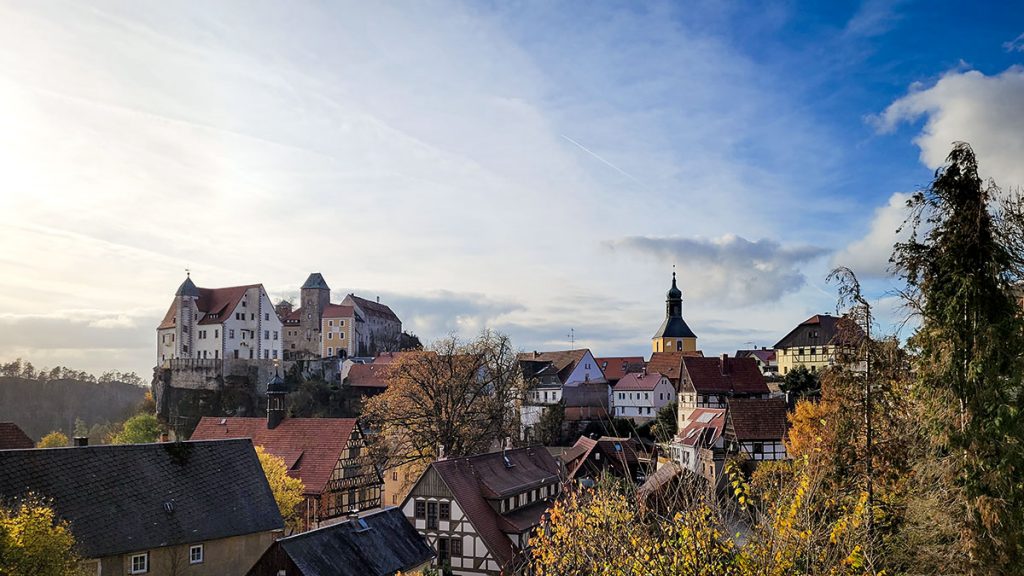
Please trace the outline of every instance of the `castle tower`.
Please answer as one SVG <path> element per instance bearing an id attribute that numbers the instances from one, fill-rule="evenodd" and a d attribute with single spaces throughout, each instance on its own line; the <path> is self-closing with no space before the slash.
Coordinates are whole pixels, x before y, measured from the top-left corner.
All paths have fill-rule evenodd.
<path id="1" fill-rule="evenodd" d="M 682 294 L 677 285 L 675 272 L 673 272 L 671 287 L 667 294 L 666 301 L 666 317 L 663 323 L 652 339 L 652 352 L 681 351 L 693 352 L 697 350 L 696 342 L 697 337 L 682 318 Z"/>
<path id="2" fill-rule="evenodd" d="M 193 341 L 195 336 L 194 327 L 198 320 L 198 308 L 197 301 L 200 295 L 199 290 L 190 278 L 190 272 L 187 272 L 186 280 L 180 285 L 175 294 L 177 308 L 176 312 L 177 328 L 175 337 L 176 343 L 174 356 L 180 358 L 188 358 L 194 355 Z"/>
<path id="3" fill-rule="evenodd" d="M 300 328 L 300 334 L 305 342 L 300 346 L 315 356 L 319 356 L 321 342 L 320 337 L 323 314 L 330 302 L 330 289 L 322 275 L 318 273 L 311 273 L 300 289 L 300 305 L 301 309 Z"/>

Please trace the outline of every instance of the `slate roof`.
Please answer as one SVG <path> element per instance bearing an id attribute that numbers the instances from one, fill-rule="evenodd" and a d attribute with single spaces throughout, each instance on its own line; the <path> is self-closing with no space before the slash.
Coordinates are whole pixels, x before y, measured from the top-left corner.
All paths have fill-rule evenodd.
<path id="1" fill-rule="evenodd" d="M 560 384 L 565 384 L 575 368 L 590 350 L 584 348 L 575 350 L 521 353 L 518 357 L 524 377 L 528 379 L 535 378 L 545 380 L 555 376 Z"/>
<path id="2" fill-rule="evenodd" d="M 0 450 L 17 449 L 31 449 L 35 447 L 35 442 L 18 426 L 14 423 L 10 422 L 0 422 Z"/>
<path id="3" fill-rule="evenodd" d="M 596 363 L 601 369 L 605 376 L 606 380 L 613 382 L 618 381 L 628 373 L 639 372 L 644 368 L 645 364 L 644 358 L 640 356 L 630 357 L 609 357 L 595 358 Z"/>
<path id="4" fill-rule="evenodd" d="M 787 430 L 787 407 L 784 398 L 746 399 L 733 398 L 728 400 L 728 417 L 737 441 L 781 441 L 785 438 Z"/>
<path id="5" fill-rule="evenodd" d="M 247 439 L 226 441 L 142 444 L 0 451 L 0 498 L 18 498 L 30 492 L 51 500 L 57 516 L 69 522 L 84 558 L 97 558 L 167 546 L 203 542 L 241 535 L 284 529 L 278 509 L 253 447 Z"/>
<path id="6" fill-rule="evenodd" d="M 435 556 L 434 551 L 406 518 L 400 508 L 392 507 L 361 516 L 358 520 L 351 520 L 280 539 L 268 550 L 256 565 L 266 567 L 268 562 L 278 569 L 285 568 L 282 556 L 291 560 L 303 576 L 390 576 L 399 571 L 405 572 L 426 562 Z M 261 573 L 272 573 L 277 571 L 263 569 Z M 249 574 L 256 573 L 255 567 Z"/>
<path id="7" fill-rule="evenodd" d="M 375 301 L 362 298 L 350 293 L 346 298 L 346 300 L 350 299 L 355 305 L 361 309 L 368 315 L 372 315 L 384 318 L 393 321 L 400 322 L 400 320 L 390 307 Z"/>
<path id="8" fill-rule="evenodd" d="M 630 373 L 617 382 L 613 389 L 617 392 L 622 391 L 650 391 L 655 389 L 659 384 L 663 378 L 662 374 L 655 372 L 643 373 Z"/>
<path id="9" fill-rule="evenodd" d="M 496 499 L 506 495 L 518 494 L 546 484 L 560 482 L 560 465 L 544 447 L 528 447 L 436 462 L 431 465 L 445 483 L 483 541 L 501 566 L 508 566 L 517 555 L 507 534 L 520 533 L 539 523 L 548 506 L 529 506 L 530 512 L 528 516 L 513 513 L 513 518 L 508 520 L 488 503 L 488 499 Z M 504 457 L 514 465 L 506 468 Z"/>
<path id="10" fill-rule="evenodd" d="M 356 426 L 356 419 L 328 418 L 286 418 L 273 429 L 267 429 L 267 419 L 238 417 L 203 417 L 192 434 L 192 440 L 210 440 L 232 438 L 251 438 L 253 444 L 263 446 L 266 451 L 285 460 L 289 475 L 303 481 L 305 495 L 317 495 L 324 492 L 335 466 L 343 454 Z"/>
<path id="11" fill-rule="evenodd" d="M 825 314 L 819 314 L 809 318 L 797 326 L 777 343 L 773 347 L 777 349 L 804 346 L 817 346 L 837 344 L 844 335 L 848 340 L 851 334 L 860 334 L 860 329 L 853 322 L 847 319 Z M 841 333 L 847 331 L 846 335 Z"/>
<path id="12" fill-rule="evenodd" d="M 686 380 L 692 383 L 694 389 L 698 394 L 717 393 L 768 394 L 769 390 L 755 359 L 751 358 L 714 357 L 704 358 L 685 357 L 682 362 Z"/>
<path id="13" fill-rule="evenodd" d="M 301 289 L 323 289 L 330 290 L 330 289 L 322 275 L 318 273 L 311 273 L 301 287 Z"/>
<path id="14" fill-rule="evenodd" d="M 679 338 L 697 338 L 695 334 L 680 316 L 667 316 L 663 323 L 655 334 L 651 339 L 657 339 L 666 337 Z"/>

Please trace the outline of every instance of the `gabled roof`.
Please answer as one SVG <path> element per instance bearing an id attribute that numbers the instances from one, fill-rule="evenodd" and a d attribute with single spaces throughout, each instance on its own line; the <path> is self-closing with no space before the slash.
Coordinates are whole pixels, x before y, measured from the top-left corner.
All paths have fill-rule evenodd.
<path id="1" fill-rule="evenodd" d="M 528 447 L 436 462 L 431 465 L 447 486 L 469 520 L 501 567 L 509 566 L 516 554 L 507 533 L 520 533 L 533 526 L 537 526 L 548 505 L 527 507 L 528 513 L 521 514 L 512 513 L 510 519 L 499 513 L 488 503 L 488 499 L 496 499 L 507 495 L 518 494 L 543 485 L 560 482 L 560 468 L 558 463 L 544 447 Z M 506 466 L 506 457 L 511 467 Z"/>
<path id="2" fill-rule="evenodd" d="M 676 462 L 672 461 L 657 468 L 636 491 L 636 499 L 638 503 L 645 503 L 648 498 L 658 495 L 664 490 L 673 482 L 682 475 L 683 470 Z"/>
<path id="3" fill-rule="evenodd" d="M 220 288 L 195 288 L 198 295 L 196 302 L 197 309 L 205 315 L 199 320 L 198 324 L 218 324 L 223 323 L 227 316 L 233 312 L 248 289 L 256 287 L 262 288 L 261 284 L 248 285 Z M 165 316 L 157 329 L 173 328 L 176 323 L 176 302 L 172 302 Z"/>
<path id="4" fill-rule="evenodd" d="M 34 441 L 18 426 L 14 423 L 10 422 L 0 422 L 0 450 L 17 449 L 31 449 L 35 447 Z"/>
<path id="5" fill-rule="evenodd" d="M 330 290 L 330 289 L 322 275 L 318 273 L 311 273 L 301 287 L 301 289 L 321 289 Z"/>
<path id="6" fill-rule="evenodd" d="M 848 340 L 853 336 L 860 333 L 860 329 L 853 322 L 848 319 L 825 314 L 819 314 L 811 317 L 801 323 L 774 345 L 775 349 L 805 346 L 811 346 L 834 345 L 844 338 Z M 848 334 L 843 334 L 844 330 Z"/>
<path id="7" fill-rule="evenodd" d="M 398 322 L 400 322 L 400 320 L 390 307 L 375 301 L 365 299 L 350 293 L 346 296 L 345 300 L 349 300 L 369 316 L 375 316 Z"/>
<path id="8" fill-rule="evenodd" d="M 336 464 L 342 456 L 356 426 L 356 419 L 328 418 L 285 418 L 273 429 L 267 428 L 267 418 L 228 417 L 203 417 L 192 434 L 192 440 L 209 440 L 231 438 L 251 438 L 253 444 L 263 446 L 266 451 L 285 460 L 289 475 L 303 481 L 306 495 L 317 495 L 324 491 Z"/>
<path id="9" fill-rule="evenodd" d="M 18 498 L 30 492 L 51 500 L 57 516 L 69 522 L 83 558 L 96 558 L 189 543 L 199 543 L 242 535 L 283 529 L 283 524 L 271 491 L 252 445 L 248 440 L 143 444 L 0 451 L 0 498 Z"/>
<path id="10" fill-rule="evenodd" d="M 359 388 L 378 388 L 383 389 L 388 387 L 384 377 L 384 372 L 386 364 L 366 364 L 354 363 L 349 367 L 345 382 L 347 385 Z"/>
<path id="11" fill-rule="evenodd" d="M 534 378 L 541 379 L 554 376 L 563 384 L 565 384 L 575 368 L 583 359 L 590 350 L 584 348 L 575 350 L 542 352 L 520 353 L 518 357 L 524 377 L 528 379 Z"/>
<path id="12" fill-rule="evenodd" d="M 594 452 L 602 454 L 609 466 L 617 470 L 621 477 L 630 477 L 630 466 L 634 467 L 639 463 L 640 455 L 643 449 L 639 441 L 633 438 L 607 437 L 603 436 L 595 440 L 585 437 L 580 437 L 574 446 L 564 455 L 569 477 L 574 479 Z"/>
<path id="13" fill-rule="evenodd" d="M 767 365 L 776 360 L 776 354 L 774 349 L 753 349 L 749 350 L 737 350 L 735 358 L 755 357 L 762 363 Z"/>
<path id="14" fill-rule="evenodd" d="M 698 351 L 689 352 L 679 351 L 668 351 L 664 352 L 653 352 L 647 364 L 648 372 L 656 372 L 663 375 L 676 385 L 681 375 L 682 365 L 682 359 L 686 357 L 703 357 L 702 352 Z"/>
<path id="15" fill-rule="evenodd" d="M 663 378 L 662 374 L 655 372 L 649 372 L 647 373 L 631 373 L 620 379 L 614 387 L 614 391 L 649 391 L 653 390 L 659 385 Z"/>
<path id="16" fill-rule="evenodd" d="M 613 382 L 618 380 L 629 373 L 642 371 L 645 365 L 644 357 L 639 356 L 633 357 L 607 357 L 595 358 L 596 363 L 601 369 L 605 376 L 606 380 Z"/>
<path id="17" fill-rule="evenodd" d="M 718 357 L 702 358 L 685 357 L 683 361 L 683 367 L 687 381 L 692 383 L 694 389 L 698 394 L 715 393 L 769 394 L 769 390 L 761 372 L 753 358 L 722 358 Z"/>
<path id="18" fill-rule="evenodd" d="M 692 412 L 680 431 L 678 431 L 674 442 L 682 445 L 706 447 L 712 445 L 724 432 L 726 425 L 726 409 L 697 408 Z"/>
<path id="19" fill-rule="evenodd" d="M 359 518 L 302 533 L 276 541 L 257 564 L 263 574 L 272 572 L 267 568 L 285 569 L 284 556 L 298 568 L 301 576 L 390 576 L 399 571 L 405 572 L 427 562 L 436 555 L 434 551 L 404 516 L 400 508 L 393 507 L 364 515 Z"/>
<path id="20" fill-rule="evenodd" d="M 728 401 L 729 420 L 737 441 L 782 441 L 785 437 L 787 430 L 787 407 L 784 399 L 780 398 L 748 399 L 732 398 Z"/>

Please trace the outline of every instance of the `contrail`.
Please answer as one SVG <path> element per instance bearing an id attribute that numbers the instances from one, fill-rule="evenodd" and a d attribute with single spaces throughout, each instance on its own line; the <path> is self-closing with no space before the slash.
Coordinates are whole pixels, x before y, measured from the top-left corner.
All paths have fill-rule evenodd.
<path id="1" fill-rule="evenodd" d="M 575 140 L 563 134 L 560 134 L 561 137 L 573 144 L 593 157 L 614 170 L 626 177 L 643 186 L 643 183 L 638 180 L 637 178 L 618 167 Z"/>

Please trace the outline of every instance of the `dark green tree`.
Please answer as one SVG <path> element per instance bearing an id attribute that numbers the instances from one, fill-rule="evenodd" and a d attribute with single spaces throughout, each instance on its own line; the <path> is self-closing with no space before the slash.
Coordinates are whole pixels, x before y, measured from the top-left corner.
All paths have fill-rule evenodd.
<path id="1" fill-rule="evenodd" d="M 805 397 L 819 397 L 821 392 L 821 387 L 818 374 L 810 371 L 807 367 L 802 365 L 796 367 L 788 372 L 779 388 L 783 391 L 789 393 L 790 397 L 792 401 Z"/>
<path id="2" fill-rule="evenodd" d="M 545 409 L 535 428 L 535 437 L 542 445 L 558 445 L 563 435 L 562 427 L 564 422 L 565 408 L 564 403 L 560 402 Z"/>
<path id="3" fill-rule="evenodd" d="M 896 271 L 907 283 L 907 302 L 920 316 L 922 323 L 910 341 L 917 350 L 916 391 L 925 409 L 921 411 L 932 439 L 920 461 L 929 462 L 942 491 L 941 506 L 951 517 L 950 528 L 925 544 L 932 550 L 953 550 L 942 569 L 978 574 L 1021 574 L 1024 570 L 1024 420 L 1020 414 L 1024 357 L 1024 324 L 1015 291 L 1021 281 L 1024 212 L 1018 195 L 1004 194 L 993 183 L 982 182 L 974 153 L 968 144 L 958 142 L 928 188 L 918 192 L 909 200 L 911 239 L 896 246 L 892 260 Z M 962 570 L 952 566 L 951 561 L 962 562 Z M 931 517 L 923 521 L 942 525 Z"/>
<path id="4" fill-rule="evenodd" d="M 668 442 L 674 437 L 677 431 L 678 421 L 678 405 L 675 401 L 662 407 L 658 412 L 650 428 L 654 439 L 660 442 Z"/>

